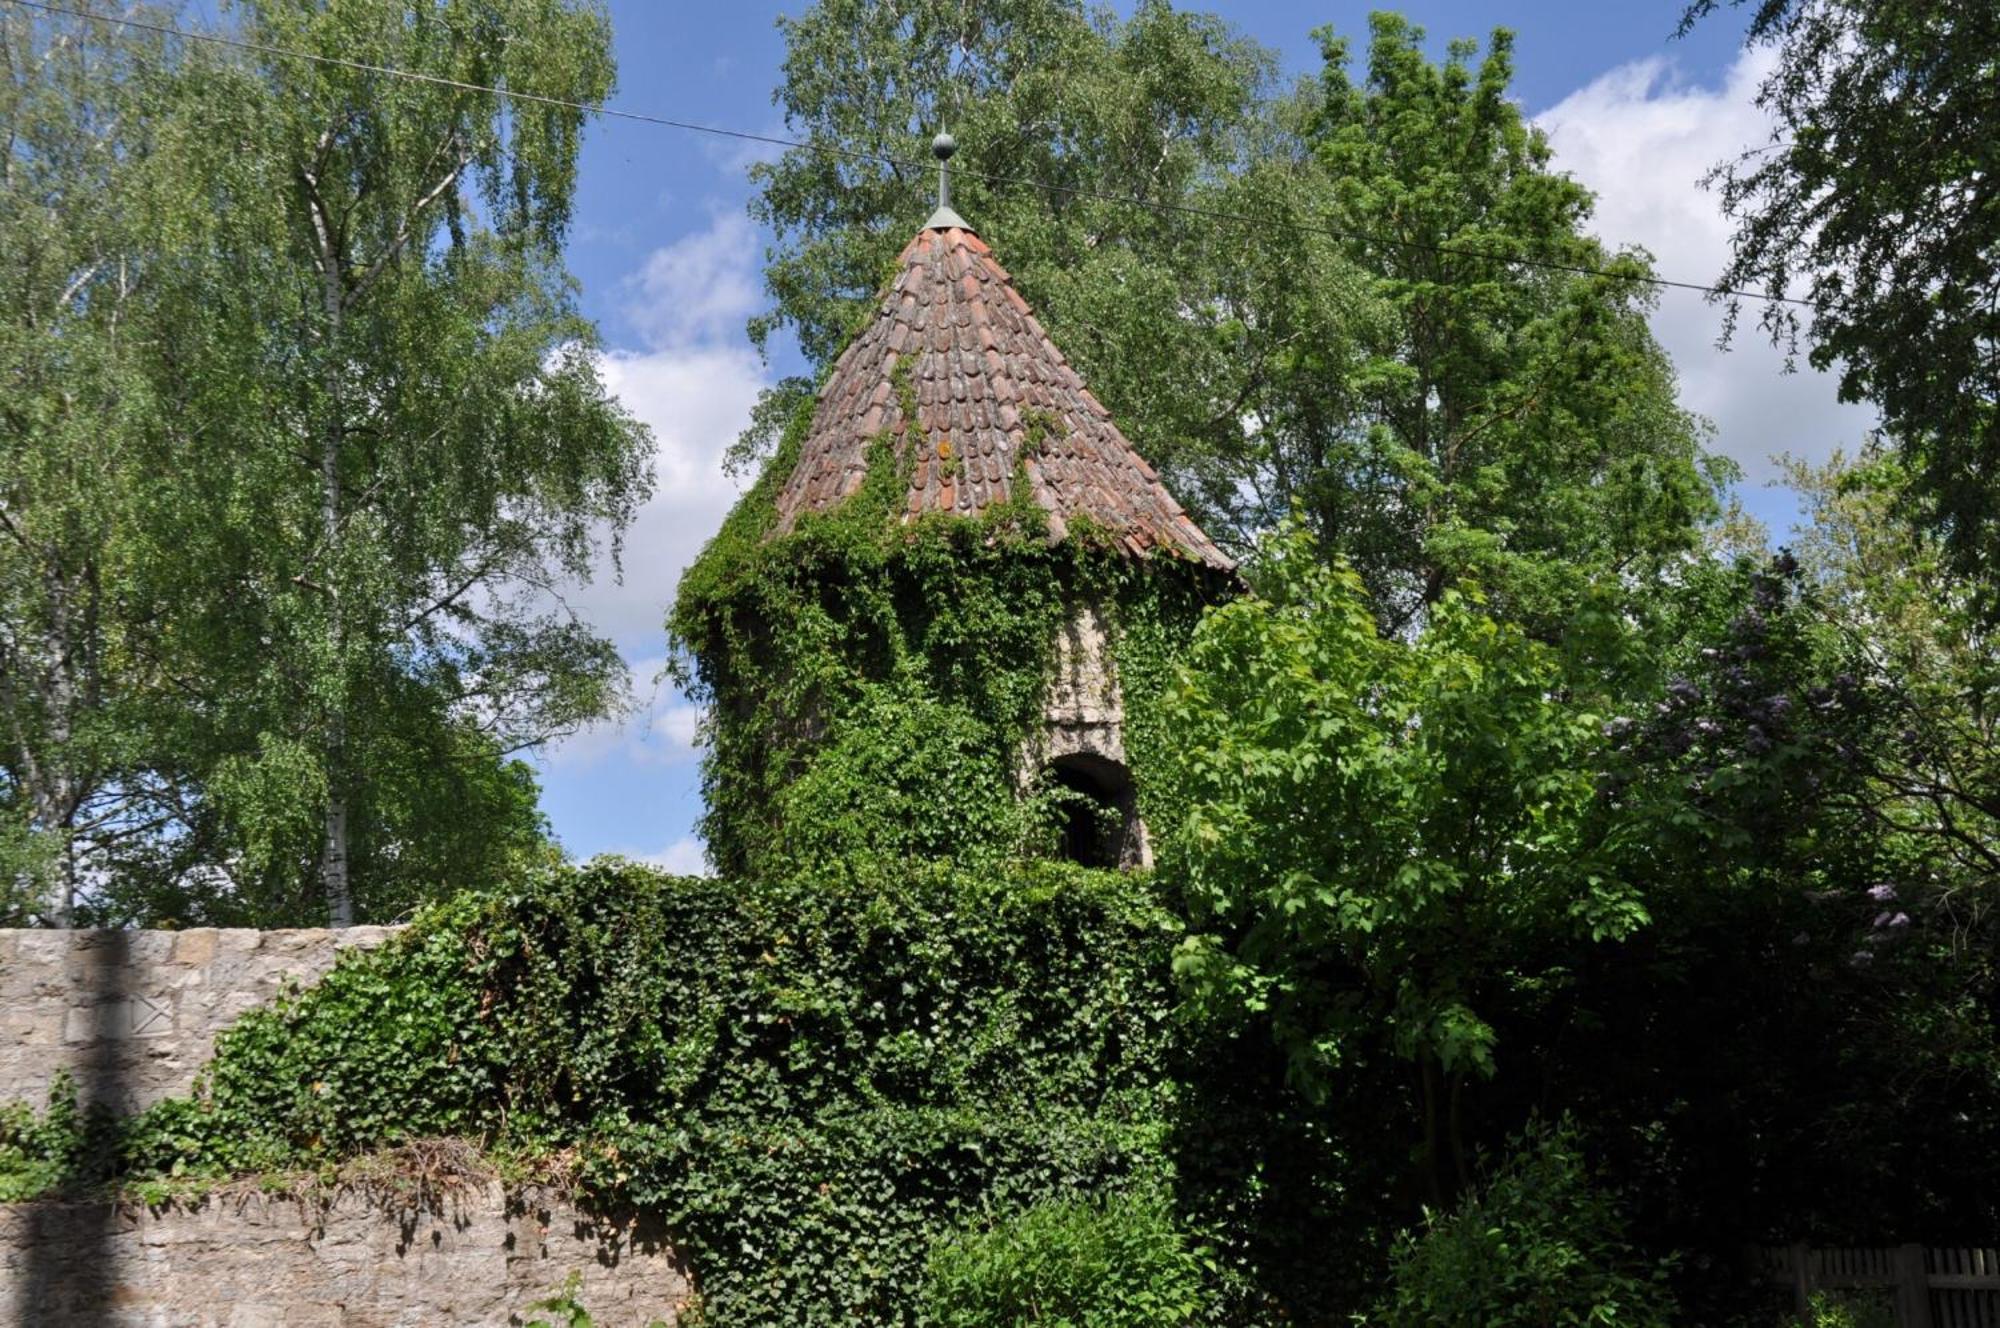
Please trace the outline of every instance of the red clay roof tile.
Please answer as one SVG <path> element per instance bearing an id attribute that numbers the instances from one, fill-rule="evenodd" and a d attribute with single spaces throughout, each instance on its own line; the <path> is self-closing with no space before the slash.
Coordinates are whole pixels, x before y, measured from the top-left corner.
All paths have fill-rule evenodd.
<path id="1" fill-rule="evenodd" d="M 899 454 L 908 457 L 912 422 L 920 432 L 917 456 L 942 458 L 946 442 L 956 463 L 913 465 L 905 520 L 937 510 L 973 513 L 1010 498 L 1017 458 L 1025 460 L 1032 498 L 1050 514 L 1050 536 L 1061 540 L 1081 514 L 1141 557 L 1157 548 L 1226 572 L 1234 565 L 1186 515 L 1056 348 L 984 243 L 967 230 L 922 230 L 902 252 L 900 273 L 882 299 L 878 316 L 840 356 L 821 394 L 798 463 L 777 494 L 778 530 L 789 531 L 803 512 L 833 507 L 855 489 L 869 439 L 884 429 L 894 437 Z M 915 356 L 910 380 L 919 419 L 907 422 L 891 385 L 900 354 Z M 1028 455 L 1027 436 L 1035 421 L 1023 416 L 1053 415 L 1061 434 L 1042 439 L 1040 455 Z"/>

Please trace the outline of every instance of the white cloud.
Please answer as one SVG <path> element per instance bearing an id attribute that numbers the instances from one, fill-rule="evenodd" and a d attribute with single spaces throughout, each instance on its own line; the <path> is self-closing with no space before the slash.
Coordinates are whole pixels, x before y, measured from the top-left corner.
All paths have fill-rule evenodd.
<path id="1" fill-rule="evenodd" d="M 687 701 L 664 674 L 666 658 L 655 656 L 628 661 L 634 681 L 635 707 L 630 713 L 597 723 L 547 748 L 542 756 L 548 768 L 566 772 L 584 771 L 614 759 L 636 767 L 680 766 L 693 762 L 698 756 L 697 739 L 702 710 Z"/>
<path id="2" fill-rule="evenodd" d="M 562 587 L 563 603 L 617 645 L 630 661 L 661 651 L 665 618 L 680 575 L 715 531 L 740 494 L 739 484 L 723 472 L 722 454 L 748 422 L 751 407 L 768 381 L 756 356 L 746 347 L 698 347 L 684 349 L 606 352 L 599 366 L 608 390 L 652 430 L 657 448 L 653 460 L 654 491 L 624 533 L 620 561 L 614 566 L 608 547 L 601 548 L 587 582 Z"/>
<path id="3" fill-rule="evenodd" d="M 624 310 L 629 321 L 653 347 L 661 349 L 741 342 L 744 322 L 763 302 L 757 268 L 763 247 L 755 228 L 741 212 L 718 213 L 709 226 L 652 252 L 627 284 L 632 294 Z"/>
<path id="4" fill-rule="evenodd" d="M 712 875 L 704 846 L 697 837 L 690 835 L 680 838 L 663 850 L 638 859 L 665 872 L 681 875 Z"/>
<path id="5" fill-rule="evenodd" d="M 666 750 L 672 753 L 692 755 L 695 748 L 702 712 L 699 707 L 685 703 L 677 703 L 655 710 L 648 727 L 649 732 L 663 742 Z"/>
<path id="6" fill-rule="evenodd" d="M 743 337 L 742 320 L 757 301 L 757 270 L 761 249 L 748 222 L 739 215 L 717 215 L 709 226 L 656 251 L 629 283 L 640 296 L 632 318 L 647 342 L 646 348 L 608 350 L 600 367 L 607 388 L 655 435 L 654 492 L 625 533 L 620 581 L 608 556 L 601 557 L 588 584 L 567 589 L 564 599 L 578 614 L 617 644 L 630 660 L 660 652 L 665 614 L 679 577 L 741 494 L 739 485 L 722 471 L 723 454 L 745 426 L 759 393 L 769 382 L 764 366 Z"/>
<path id="7" fill-rule="evenodd" d="M 608 856 L 623 857 L 673 875 L 706 876 L 714 874 L 700 839 L 692 834 L 683 836 L 661 850 L 649 852 L 612 851 Z"/>
<path id="8" fill-rule="evenodd" d="M 1715 281 L 1728 262 L 1733 225 L 1700 181 L 1717 163 L 1769 142 L 1772 121 L 1753 103 L 1756 90 L 1771 67 L 1771 51 L 1757 47 L 1740 53 L 1720 88 L 1700 88 L 1679 82 L 1673 63 L 1657 57 L 1614 68 L 1535 118 L 1554 144 L 1556 164 L 1599 195 L 1594 229 L 1610 246 L 1640 245 L 1654 254 L 1659 275 L 1706 284 Z M 1729 351 L 1716 348 L 1724 311 L 1694 292 L 1665 290 L 1651 324 L 1679 370 L 1683 404 L 1713 420 L 1717 432 L 1712 446 L 1740 463 L 1753 486 L 1774 477 L 1773 456 L 1786 452 L 1821 459 L 1837 446 L 1850 446 L 1876 422 L 1873 410 L 1837 401 L 1835 380 L 1802 364 L 1796 374 L 1783 373 L 1783 356 L 1755 327 L 1752 305 Z"/>
<path id="9" fill-rule="evenodd" d="M 769 378 L 742 334 L 741 319 L 755 303 L 759 246 L 748 223 L 739 216 L 717 216 L 709 226 L 655 252 L 629 284 L 644 298 L 632 316 L 649 343 L 645 349 L 606 351 L 599 366 L 608 389 L 655 435 L 654 492 L 624 534 L 620 578 L 606 550 L 598 559 L 588 583 L 564 588 L 567 606 L 619 647 L 633 673 L 635 712 L 591 727 L 547 749 L 542 756 L 550 771 L 581 771 L 614 759 L 655 768 L 692 761 L 698 713 L 662 674 L 665 617 L 681 575 L 740 496 L 740 487 L 721 468 L 725 450 L 747 424 L 752 406 Z"/>

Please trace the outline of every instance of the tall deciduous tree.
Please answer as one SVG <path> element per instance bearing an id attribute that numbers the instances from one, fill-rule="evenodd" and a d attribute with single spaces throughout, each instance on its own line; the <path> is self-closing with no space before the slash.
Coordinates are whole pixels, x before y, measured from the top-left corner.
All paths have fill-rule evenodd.
<path id="1" fill-rule="evenodd" d="M 1201 1006 L 1266 1022 L 1288 1056 L 1295 1083 L 1321 1098 L 1352 1064 L 1389 1051 L 1414 1066 L 1420 1081 L 1421 1147 L 1434 1200 L 1468 1171 L 1460 1098 L 1466 1083 L 1494 1072 L 1497 1021 L 1545 1001 L 1575 944 L 1623 938 L 1646 920 L 1641 894 L 1616 866 L 1615 830 L 1594 817 L 1606 698 L 1558 652 L 1457 594 L 1445 595 L 1412 640 L 1380 634 L 1357 574 L 1325 563 L 1302 528 L 1266 540 L 1257 577 L 1266 593 L 1211 611 L 1198 630 L 1181 686 L 1168 702 L 1168 722 L 1179 739 L 1162 842 L 1162 869 L 1185 889 L 1193 927 L 1175 962 Z"/>
<path id="2" fill-rule="evenodd" d="M 133 770 L 170 770 L 187 799 L 174 843 L 206 842 L 199 873 L 181 873 L 178 897 L 197 911 L 269 922 L 388 913 L 538 840 L 531 782 L 509 754 L 601 714 L 620 699 L 624 673 L 611 646 L 552 605 L 555 582 L 586 572 L 598 534 L 623 527 L 646 492 L 646 432 L 606 395 L 562 259 L 583 114 L 351 67 L 356 61 L 572 102 L 601 101 L 612 83 L 608 24 L 597 5 L 556 0 L 348 0 L 332 5 L 253 0 L 234 9 L 255 54 L 166 41 L 146 57 L 147 101 L 119 132 L 146 135 L 153 188 L 139 196 L 130 255 L 114 272 L 136 292 L 130 375 L 146 389 L 133 430 L 147 445 L 138 480 L 117 494 L 78 493 L 76 543 L 99 558 L 128 546 L 139 551 L 105 586 L 154 610 L 133 650 L 174 698 L 155 715 Z M 43 196 L 55 229 L 89 234 L 90 178 L 53 169 Z M 95 47 L 129 40 L 125 29 L 90 23 L 69 36 Z M 87 401 L 73 412 L 79 434 L 117 422 Z M 23 510 L 49 520 L 53 506 L 26 494 Z"/>
<path id="3" fill-rule="evenodd" d="M 11 8 L 0 16 L 0 234 L 0 502 L 0 818 L 0 874 L 16 908 L 61 924 L 70 918 L 80 879 L 98 869 L 111 845 L 171 823 L 170 796 L 138 752 L 137 717 L 160 680 L 137 648 L 137 637 L 156 625 L 154 607 L 142 603 L 130 573 L 146 554 L 131 518 L 144 503 L 148 421 L 155 404 L 142 368 L 145 337 L 141 197 L 151 185 L 153 94 L 147 64 L 161 53 L 157 38 L 98 44 L 88 22 L 34 19 Z"/>
<path id="4" fill-rule="evenodd" d="M 1755 0 L 1747 40 L 1775 48 L 1776 63 L 1757 99 L 1778 121 L 1770 143 L 1716 169 L 1722 202 L 1738 222 L 1734 253 L 1722 283 L 1804 295 L 1810 305 L 1811 362 L 1840 371 L 1842 396 L 1877 404 L 1957 568 L 1981 578 L 1991 613 L 2000 580 L 2000 280 L 2000 97 L 2000 9 L 1986 0 Z M 1795 338 L 1803 323 L 1795 307 L 1772 303 L 1763 308 L 1763 323 L 1780 338 Z M 1696 0 L 1685 9 L 1684 28 L 1725 7 L 1723 0 Z"/>
<path id="5" fill-rule="evenodd" d="M 1128 20 L 1092 19 L 1064 0 L 889 7 L 830 0 L 783 24 L 789 52 L 779 103 L 808 144 L 761 169 L 757 209 L 781 237 L 767 279 L 774 305 L 752 332 L 794 331 L 813 365 L 828 364 L 927 205 L 928 175 L 843 150 L 914 160 L 941 122 L 960 139 L 956 205 L 987 237 L 1081 372 L 1212 533 L 1241 552 L 1295 506 L 1363 578 L 1382 624 L 1408 627 L 1453 584 L 1478 579 L 1501 611 L 1552 623 L 1593 577 L 1642 571 L 1689 550 L 1716 503 L 1697 423 L 1676 407 L 1671 367 L 1646 328 L 1648 266 L 1639 254 L 1611 254 L 1584 232 L 1591 196 L 1556 170 L 1546 145 L 1506 97 L 1512 62 L 1505 33 L 1475 69 L 1467 44 L 1433 66 L 1408 24 L 1378 16 L 1364 76 L 1351 77 L 1345 43 L 1325 35 L 1326 74 L 1287 91 L 1274 82 L 1271 57 L 1215 19 L 1142 3 Z M 748 447 L 765 444 L 808 385 L 797 382 L 769 402 Z"/>
<path id="6" fill-rule="evenodd" d="M 1354 562 L 1386 626 L 1405 627 L 1466 579 L 1481 584 L 1499 611 L 1553 630 L 1589 583 L 1612 574 L 1644 576 L 1691 549 L 1700 525 L 1716 516 L 1715 481 L 1726 472 L 1701 452 L 1699 424 L 1677 406 L 1672 366 L 1647 329 L 1650 266 L 1641 253 L 1609 251 L 1586 232 L 1593 197 L 1556 167 L 1547 143 L 1510 97 L 1512 35 L 1499 29 L 1476 66 L 1472 42 L 1454 42 L 1441 66 L 1422 53 L 1422 31 L 1392 15 L 1376 14 L 1361 77 L 1350 75 L 1347 43 L 1325 30 L 1322 100 L 1311 126 L 1313 164 L 1332 194 L 1328 217 L 1344 234 L 1341 251 L 1367 278 L 1372 318 L 1355 327 L 1350 357 L 1324 360 L 1328 337 L 1309 339 L 1279 377 L 1285 396 L 1266 445 L 1273 498 L 1299 504 L 1326 542 Z"/>
<path id="7" fill-rule="evenodd" d="M 182 79 L 186 205 L 206 218 L 189 244 L 200 260 L 176 270 L 198 319 L 181 339 L 193 358 L 181 438 L 194 468 L 225 479 L 202 510 L 214 537 L 190 531 L 226 573 L 202 608 L 203 631 L 237 670 L 217 719 L 231 788 L 262 806 L 272 866 L 298 856 L 298 786 L 317 792 L 316 876 L 335 924 L 354 919 L 357 814 L 380 797 L 376 764 L 393 743 L 448 716 L 505 752 L 601 714 L 616 697 L 623 670 L 610 646 L 530 593 L 586 568 L 598 523 L 621 528 L 645 493 L 646 433 L 605 394 L 561 258 L 583 119 L 581 112 L 266 52 L 249 60 L 189 61 Z M 599 102 L 612 86 L 608 22 L 595 4 L 537 0 L 356 0 L 329 6 L 262 0 L 239 7 L 244 33 L 262 46 L 396 68 L 570 102 Z"/>
<path id="8" fill-rule="evenodd" d="M 1212 16 L 1180 12 L 1149 0 L 1122 22 L 1070 0 L 1012 0 L 975 6 L 940 0 L 898 5 L 826 0 L 780 23 L 788 51 L 776 100 L 806 145 L 754 170 L 761 189 L 752 210 L 780 234 L 765 276 L 773 307 L 750 325 L 758 344 L 789 330 L 816 370 L 833 362 L 931 202 L 928 144 L 939 127 L 949 127 L 963 146 L 955 165 L 955 205 L 994 243 L 1023 292 L 1147 454 L 1159 460 L 1223 390 L 1212 381 L 1233 373 L 1201 322 L 1180 315 L 1210 304 L 1215 266 L 1238 253 L 1240 236 L 1200 218 L 1120 201 L 1127 195 L 1167 206 L 1194 202 L 1203 183 L 1226 177 L 1250 150 L 1255 100 L 1273 90 L 1274 59 Z M 748 455 L 766 447 L 811 382 L 803 378 L 781 386 L 744 442 Z"/>

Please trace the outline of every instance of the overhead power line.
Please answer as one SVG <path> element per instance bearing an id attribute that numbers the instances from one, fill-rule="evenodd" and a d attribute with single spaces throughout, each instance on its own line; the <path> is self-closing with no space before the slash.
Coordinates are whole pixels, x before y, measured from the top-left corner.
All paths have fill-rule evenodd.
<path id="1" fill-rule="evenodd" d="M 932 162 L 870 150 L 794 139 L 458 80 L 408 69 L 304 51 L 217 33 L 197 32 L 127 16 L 98 14 L 34 0 L 0 0 L 4 3 L 49 14 L 146 31 L 160 35 L 507 99 L 762 145 L 817 152 L 901 170 L 928 171 Z M 1454 245 L 1404 239 L 1309 222 L 1283 222 L 1279 228 L 1417 252 L 1617 280 L 1720 297 L 1812 307 L 1809 300 L 1748 289 L 1721 287 L 1651 275 L 1642 276 L 1550 259 L 1493 253 Z M 1270 230 L 1275 225 L 1269 218 L 982 171 L 961 165 L 953 171 L 991 183 L 1029 188 L 1070 197 Z"/>

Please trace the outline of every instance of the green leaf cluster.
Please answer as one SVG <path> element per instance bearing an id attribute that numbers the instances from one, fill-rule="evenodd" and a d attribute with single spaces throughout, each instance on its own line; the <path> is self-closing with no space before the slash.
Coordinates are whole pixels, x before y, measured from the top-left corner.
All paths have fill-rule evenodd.
<path id="1" fill-rule="evenodd" d="M 1808 306 L 1762 301 L 1761 326 L 1792 351 L 1805 331 L 1814 367 L 1839 374 L 1842 397 L 1878 406 L 1887 436 L 1913 480 L 1911 509 L 1941 538 L 1953 569 L 1972 578 L 1988 620 L 1999 606 L 2000 492 L 1993 465 L 2000 452 L 2000 307 L 1991 276 L 2000 263 L 2000 214 L 1991 192 L 2000 109 L 1990 91 L 2000 76 L 2000 11 L 1985 0 L 1692 0 L 1684 6 L 1683 30 L 1721 9 L 1748 8 L 1747 45 L 1771 51 L 1756 102 L 1776 123 L 1771 142 L 1717 164 L 1709 180 L 1737 225 L 1731 261 L 1721 284 L 1791 296 Z"/>
<path id="2" fill-rule="evenodd" d="M 995 1224 L 955 1234 L 932 1249 L 922 1292 L 927 1320 L 941 1328 L 997 1328 L 1001 1325 L 1045 1325 L 1049 1328 L 1169 1328 L 1201 1321 L 1209 1299 L 1202 1258 L 1162 1197 L 1137 1193 L 1094 1200 L 1058 1200 L 1039 1203 Z"/>
<path id="3" fill-rule="evenodd" d="M 1629 1244 L 1624 1218 L 1612 1196 L 1596 1182 L 1582 1156 L 1582 1143 L 1572 1125 L 1535 1125 L 1523 1133 L 1480 1186 L 1448 1211 L 1429 1213 L 1421 1232 L 1403 1236 L 1395 1252 L 1388 1291 L 1364 1322 L 1386 1328 L 1662 1328 L 1677 1321 L 1664 1284 L 1666 1268 L 1649 1262 Z"/>
<path id="4" fill-rule="evenodd" d="M 1386 1042 L 1397 1054 L 1448 1075 L 1491 1075 L 1495 1040 L 1491 1006 L 1535 999 L 1564 937 L 1617 941 L 1647 921 L 1640 894 L 1610 867 L 1593 813 L 1603 713 L 1575 694 L 1561 653 L 1494 619 L 1477 601 L 1450 594 L 1413 640 L 1381 637 L 1358 575 L 1325 563 L 1301 527 L 1268 541 L 1256 571 L 1266 594 L 1212 610 L 1198 629 L 1180 685 L 1166 700 L 1167 721 L 1181 739 L 1170 783 L 1184 803 L 1163 830 L 1162 867 L 1185 890 L 1193 929 L 1175 964 L 1203 1003 L 1268 1021 L 1291 1056 L 1296 1081 L 1317 1097 L 1356 1043 Z"/>
<path id="5" fill-rule="evenodd" d="M 696 1269 L 714 1323 L 822 1325 L 913 1322 L 932 1238 L 1049 1198 L 1159 1190 L 1166 1178 L 1171 923 L 1145 879 L 1045 865 L 972 873 L 938 865 L 755 882 L 670 878 L 611 859 L 526 880 L 511 896 L 466 896 L 427 914 L 381 952 L 348 954 L 319 985 L 252 1014 L 223 1037 L 196 1093 L 113 1124 L 102 1148 L 43 1147 L 37 1140 L 79 1138 L 62 1106 L 42 1123 L 21 1112 L 0 1123 L 0 1149 L 15 1193 L 100 1181 L 204 1183 L 228 1175 L 328 1167 L 359 1152 L 442 1134 L 478 1137 L 503 1154 L 561 1161 L 592 1203 L 659 1212 Z"/>

